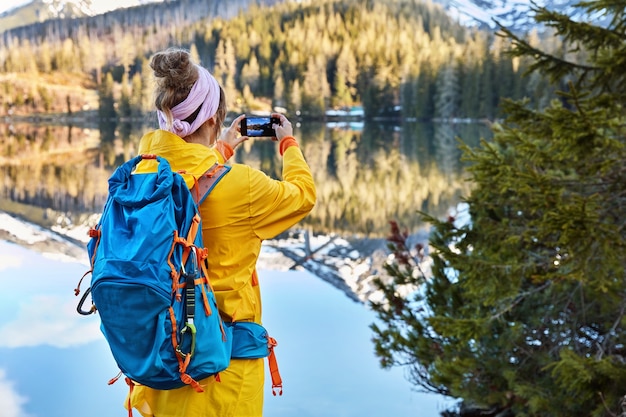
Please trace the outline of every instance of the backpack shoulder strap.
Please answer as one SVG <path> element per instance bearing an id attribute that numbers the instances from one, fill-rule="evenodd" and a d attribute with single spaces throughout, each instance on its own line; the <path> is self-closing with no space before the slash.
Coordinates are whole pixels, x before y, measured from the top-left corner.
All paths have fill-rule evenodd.
<path id="1" fill-rule="evenodd" d="M 199 177 L 191 191 L 195 202 L 199 206 L 208 196 L 217 183 L 222 179 L 224 175 L 230 171 L 231 167 L 223 164 L 216 163 L 209 168 L 206 172 Z"/>

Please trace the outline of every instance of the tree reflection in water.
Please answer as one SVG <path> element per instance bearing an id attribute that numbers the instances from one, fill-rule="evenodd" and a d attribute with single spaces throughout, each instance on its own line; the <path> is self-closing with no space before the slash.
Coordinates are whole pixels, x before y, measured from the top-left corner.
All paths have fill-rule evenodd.
<path id="1" fill-rule="evenodd" d="M 384 237 L 387 233 L 389 220 L 398 220 L 412 231 L 419 227 L 418 209 L 441 217 L 467 193 L 471 185 L 465 181 L 457 137 L 474 146 L 481 137 L 487 137 L 491 134 L 485 125 L 461 124 L 406 123 L 402 125 L 367 123 L 339 123 L 329 124 L 305 122 L 294 132 L 312 169 L 318 190 L 318 199 L 315 209 L 302 223 L 314 232 L 367 237 Z M 94 213 L 101 211 L 106 198 L 108 178 L 117 166 L 134 155 L 142 132 L 151 128 L 144 126 L 133 129 L 127 124 L 120 125 L 116 131 L 84 126 L 57 126 L 14 123 L 0 125 L 0 169 L 3 181 L 0 185 L 0 210 L 21 215 L 38 224 L 51 227 L 60 217 L 78 224 Z M 274 143 L 264 140 L 250 140 L 236 152 L 235 160 L 263 170 L 273 177 L 280 178 L 281 164 Z"/>

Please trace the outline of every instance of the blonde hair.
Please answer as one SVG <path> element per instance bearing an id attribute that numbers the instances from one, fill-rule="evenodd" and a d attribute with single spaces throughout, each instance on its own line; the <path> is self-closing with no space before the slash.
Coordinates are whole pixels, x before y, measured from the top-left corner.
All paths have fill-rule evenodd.
<path id="1" fill-rule="evenodd" d="M 172 125 L 173 119 L 171 109 L 186 99 L 199 76 L 198 71 L 187 50 L 180 48 L 169 48 L 165 50 L 158 52 L 152 56 L 150 63 L 156 81 L 156 85 L 154 93 L 155 97 L 155 107 L 165 115 L 168 127 Z M 218 108 L 215 117 L 217 126 L 222 126 L 226 117 L 226 110 L 225 93 L 220 85 L 220 99 Z M 185 120 L 192 122 L 198 114 L 200 107 Z"/>

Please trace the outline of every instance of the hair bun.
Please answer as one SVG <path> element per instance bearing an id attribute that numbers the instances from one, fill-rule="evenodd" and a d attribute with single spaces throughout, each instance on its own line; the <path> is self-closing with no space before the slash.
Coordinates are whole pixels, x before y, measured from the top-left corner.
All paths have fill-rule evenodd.
<path id="1" fill-rule="evenodd" d="M 183 90 L 189 90 L 193 84 L 197 79 L 198 75 L 195 66 L 191 61 L 190 54 L 186 50 L 175 48 L 171 48 L 164 51 L 156 53 L 152 58 L 150 64 L 158 83 L 164 88 L 168 89 Z"/>

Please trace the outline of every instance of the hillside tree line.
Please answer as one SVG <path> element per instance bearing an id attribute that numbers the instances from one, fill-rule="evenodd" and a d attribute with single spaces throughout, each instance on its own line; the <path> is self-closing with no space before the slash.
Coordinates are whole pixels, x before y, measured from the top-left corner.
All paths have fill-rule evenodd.
<path id="1" fill-rule="evenodd" d="M 380 2 L 364 0 L 329 0 L 299 3 L 289 2 L 266 6 L 251 6 L 235 15 L 233 5 L 222 15 L 216 12 L 219 8 L 190 0 L 185 13 L 164 13 L 157 20 L 134 19 L 138 12 L 129 8 L 129 18 L 112 20 L 106 17 L 56 21 L 5 34 L 0 45 L 0 72 L 5 73 L 46 74 L 63 73 L 76 74 L 86 87 L 97 90 L 107 106 L 99 114 L 107 118 L 131 118 L 150 110 L 150 72 L 146 62 L 155 51 L 172 46 L 181 46 L 188 49 L 215 74 L 226 91 L 230 109 L 236 111 L 265 110 L 277 106 L 311 117 L 322 117 L 326 109 L 362 106 L 367 117 L 399 117 L 418 120 L 464 118 L 492 120 L 500 116 L 499 105 L 502 98 L 528 98 L 538 106 L 545 106 L 555 91 L 541 76 L 522 77 L 531 60 L 524 57 L 510 57 L 504 53 L 510 41 L 486 31 L 465 28 L 451 19 L 440 6 L 415 0 Z M 3 81 L 10 98 L 2 103 L 5 108 L 29 104 L 28 111 L 43 111 L 43 95 L 37 91 L 11 95 L 10 81 Z M 558 38 L 531 33 L 526 36 L 531 45 L 541 44 L 551 50 L 559 50 Z M 107 104 L 111 96 L 116 104 L 112 107 Z M 159 10 L 156 4 L 150 10 Z"/>

